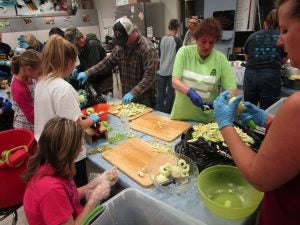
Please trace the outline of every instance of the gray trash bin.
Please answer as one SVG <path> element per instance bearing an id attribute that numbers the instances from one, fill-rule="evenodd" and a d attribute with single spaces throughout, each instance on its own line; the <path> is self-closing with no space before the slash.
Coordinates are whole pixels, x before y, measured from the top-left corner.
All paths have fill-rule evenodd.
<path id="1" fill-rule="evenodd" d="M 192 225 L 205 225 L 204 223 L 197 220 L 191 217 L 183 212 L 169 206 L 157 200 L 134 189 L 129 188 L 124 190 L 109 200 L 104 204 L 105 208 L 104 212 L 91 224 L 94 225 Z"/>

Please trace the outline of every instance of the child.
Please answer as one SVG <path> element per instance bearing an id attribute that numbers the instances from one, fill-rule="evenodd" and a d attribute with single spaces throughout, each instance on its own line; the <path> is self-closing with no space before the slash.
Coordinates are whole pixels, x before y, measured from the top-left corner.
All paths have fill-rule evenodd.
<path id="1" fill-rule="evenodd" d="M 42 61 L 43 73 L 42 77 L 37 84 L 35 95 L 34 108 L 35 106 L 35 121 L 34 132 L 36 140 L 38 141 L 44 126 L 48 120 L 56 116 L 64 117 L 78 122 L 85 129 L 100 121 L 99 116 L 93 114 L 83 121 L 81 118 L 81 112 L 77 93 L 73 87 L 65 80 L 72 72 L 75 66 L 77 55 L 77 50 L 75 46 L 59 35 L 52 35 L 47 42 L 42 53 Z M 77 187 L 83 186 L 87 183 L 86 164 L 85 160 L 86 156 L 86 151 L 83 145 L 83 151 L 78 156 L 76 160 L 76 175 L 74 178 Z"/>
<path id="2" fill-rule="evenodd" d="M 13 78 L 11 84 L 11 95 L 14 102 L 14 109 L 15 111 L 14 116 L 14 120 L 13 124 L 14 128 L 21 128 L 33 130 L 34 128 L 34 102 L 33 104 L 34 96 L 34 91 L 36 79 L 41 76 L 42 72 L 41 58 L 40 53 L 34 50 L 27 50 L 20 55 L 14 56 L 11 60 L 11 69 L 13 74 Z"/>
<path id="3" fill-rule="evenodd" d="M 117 180 L 117 174 L 116 170 L 105 172 L 97 177 L 90 183 L 82 187 L 77 189 L 72 178 L 76 172 L 74 162 L 82 150 L 82 145 L 83 131 L 82 127 L 79 123 L 63 118 L 56 117 L 49 120 L 46 124 L 40 136 L 38 144 L 38 151 L 29 161 L 28 168 L 24 175 L 24 179 L 28 184 L 24 196 L 23 202 L 25 214 L 30 225 L 37 224 L 82 224 L 83 219 L 88 215 L 101 199 L 108 197 L 111 187 Z M 80 204 L 80 199 L 85 197 L 87 192 L 91 192 L 86 204 L 83 208 Z"/>

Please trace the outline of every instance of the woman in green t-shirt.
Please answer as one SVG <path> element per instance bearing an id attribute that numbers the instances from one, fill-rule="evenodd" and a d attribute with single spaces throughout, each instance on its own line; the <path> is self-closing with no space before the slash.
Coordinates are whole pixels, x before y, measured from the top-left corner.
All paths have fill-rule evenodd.
<path id="1" fill-rule="evenodd" d="M 212 101 L 215 100 L 219 93 L 219 84 L 221 84 L 224 89 L 230 90 L 231 95 L 235 95 L 237 90 L 236 81 L 230 65 L 225 55 L 214 48 L 215 43 L 222 37 L 222 30 L 218 21 L 212 18 L 205 18 L 202 23 L 198 25 L 194 33 L 194 36 L 196 40 L 196 45 L 184 46 L 180 48 L 176 56 L 172 76 L 172 82 L 173 86 L 176 91 L 176 95 L 171 115 L 171 119 L 182 120 L 188 120 L 206 123 L 213 121 L 212 105 Z"/>

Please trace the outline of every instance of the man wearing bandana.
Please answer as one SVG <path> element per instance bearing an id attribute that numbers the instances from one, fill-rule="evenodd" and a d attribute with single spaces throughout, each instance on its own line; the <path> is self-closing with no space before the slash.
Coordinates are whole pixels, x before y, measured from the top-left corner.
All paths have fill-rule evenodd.
<path id="1" fill-rule="evenodd" d="M 141 103 L 149 107 L 155 107 L 156 73 L 158 66 L 158 55 L 154 46 L 150 40 L 140 34 L 137 29 L 128 18 L 122 17 L 116 21 L 113 27 L 114 35 L 113 40 L 115 45 L 116 45 L 111 54 L 107 56 L 100 62 L 84 72 L 78 74 L 77 78 L 81 83 L 85 83 L 88 77 L 110 71 L 116 66 L 118 66 L 122 85 L 122 90 L 123 98 L 122 100 L 123 104 L 127 104 L 131 102 Z"/>

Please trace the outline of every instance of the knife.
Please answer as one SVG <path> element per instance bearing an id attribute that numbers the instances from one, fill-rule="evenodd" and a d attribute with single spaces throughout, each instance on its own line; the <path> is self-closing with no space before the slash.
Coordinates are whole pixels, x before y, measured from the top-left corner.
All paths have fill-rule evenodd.
<path id="1" fill-rule="evenodd" d="M 166 186 L 170 184 L 174 183 L 174 184 L 179 181 L 188 180 L 188 179 L 194 177 L 192 176 L 185 176 L 187 177 L 173 178 L 172 178 L 168 180 L 161 183 L 158 183 L 162 186 Z"/>

